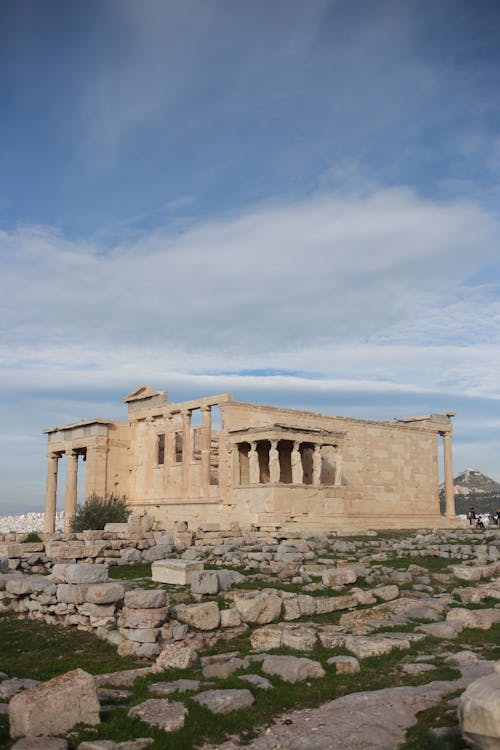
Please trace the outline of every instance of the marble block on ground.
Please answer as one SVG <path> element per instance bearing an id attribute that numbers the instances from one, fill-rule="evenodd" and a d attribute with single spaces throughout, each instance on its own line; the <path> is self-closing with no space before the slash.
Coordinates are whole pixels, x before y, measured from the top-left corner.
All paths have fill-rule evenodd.
<path id="1" fill-rule="evenodd" d="M 158 582 L 176 585 L 189 585 L 191 576 L 195 572 L 204 570 L 204 563 L 197 561 L 177 559 L 173 559 L 165 559 L 156 561 L 152 563 L 152 580 Z"/>

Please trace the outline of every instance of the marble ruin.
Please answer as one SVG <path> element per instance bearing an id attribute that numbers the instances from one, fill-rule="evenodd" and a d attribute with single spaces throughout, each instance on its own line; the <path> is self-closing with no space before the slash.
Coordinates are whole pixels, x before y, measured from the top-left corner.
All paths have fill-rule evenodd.
<path id="1" fill-rule="evenodd" d="M 276 529 L 305 532 L 345 530 L 361 528 L 409 528 L 455 526 L 451 437 L 453 412 L 378 422 L 235 401 L 229 393 L 179 403 L 169 402 L 166 393 L 144 385 L 124 398 L 128 411 L 128 421 L 93 419 L 46 429 L 48 466 L 45 517 L 45 531 L 54 532 L 59 461 L 66 459 L 65 530 L 69 530 L 77 502 L 78 467 L 81 459 L 86 462 L 85 495 L 125 494 L 134 513 L 149 512 L 164 529 L 185 522 L 193 530 L 206 523 L 239 524 L 241 528 L 269 530 Z M 439 512 L 439 437 L 442 441 L 446 504 L 445 517 Z"/>

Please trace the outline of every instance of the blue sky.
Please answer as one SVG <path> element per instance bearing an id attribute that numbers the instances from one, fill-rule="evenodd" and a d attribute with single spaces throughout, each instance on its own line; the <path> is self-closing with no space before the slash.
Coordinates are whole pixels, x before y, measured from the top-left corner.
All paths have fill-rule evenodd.
<path id="1" fill-rule="evenodd" d="M 42 508 L 45 482 L 44 427 L 85 418 L 125 416 L 120 398 L 142 383 L 169 390 L 173 400 L 230 390 L 236 398 L 376 419 L 455 410 L 455 472 L 471 465 L 500 480 L 499 218 L 500 130 L 500 6 L 493 0 L 379 0 L 252 0 L 140 0 L 88 0 L 83 4 L 49 0 L 10 0 L 0 5 L 0 180 L 1 334 L 0 513 Z"/>

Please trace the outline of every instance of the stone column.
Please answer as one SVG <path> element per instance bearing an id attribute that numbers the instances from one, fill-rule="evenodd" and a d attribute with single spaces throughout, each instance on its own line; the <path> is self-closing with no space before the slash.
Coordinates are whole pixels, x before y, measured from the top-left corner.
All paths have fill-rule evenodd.
<path id="1" fill-rule="evenodd" d="M 456 518 L 453 479 L 452 453 L 451 442 L 451 432 L 442 432 L 443 442 L 444 465 L 445 487 L 445 514 L 447 518 Z"/>
<path id="2" fill-rule="evenodd" d="M 78 459 L 78 454 L 76 450 L 69 450 L 67 453 L 66 480 L 65 510 L 64 527 L 64 532 L 70 532 L 71 528 L 71 523 L 76 510 L 77 500 L 77 481 Z"/>
<path id="3" fill-rule="evenodd" d="M 47 477 L 46 488 L 45 512 L 44 521 L 44 530 L 48 533 L 54 533 L 55 529 L 55 522 L 57 495 L 57 484 L 58 464 L 59 456 L 55 453 L 51 453 L 48 457 Z"/>
<path id="4" fill-rule="evenodd" d="M 291 454 L 292 480 L 292 484 L 303 484 L 303 472 L 302 459 L 299 448 L 301 444 L 295 440 Z"/>
<path id="5" fill-rule="evenodd" d="M 250 450 L 248 455 L 249 459 L 249 484 L 259 484 L 260 478 L 260 472 L 258 455 L 256 449 L 256 442 L 252 441 L 250 444 Z"/>
<path id="6" fill-rule="evenodd" d="M 211 446 L 211 406 L 202 406 L 201 408 L 203 423 L 201 453 L 201 496 L 208 498 L 210 495 L 210 468 Z"/>
<path id="7" fill-rule="evenodd" d="M 168 414 L 166 421 L 165 443 L 164 466 L 164 486 L 167 496 L 171 496 L 172 474 L 171 470 L 175 463 L 175 442 L 174 419 L 173 414 Z"/>
<path id="8" fill-rule="evenodd" d="M 181 487 L 181 494 L 183 498 L 190 498 L 191 470 L 191 410 L 186 410 L 182 412 L 183 426 L 182 464 Z"/>
<path id="9" fill-rule="evenodd" d="M 271 445 L 269 453 L 269 461 L 270 483 L 278 483 L 280 479 L 280 469 L 279 452 L 277 448 L 277 440 L 271 440 Z"/>
<path id="10" fill-rule="evenodd" d="M 343 460 L 343 453 L 342 449 L 337 446 L 336 448 L 335 467 L 335 475 L 334 486 L 341 486 L 342 482 Z"/>
<path id="11" fill-rule="evenodd" d="M 315 443 L 312 458 L 312 484 L 316 486 L 320 485 L 322 462 L 321 450 L 320 445 L 316 444 Z"/>

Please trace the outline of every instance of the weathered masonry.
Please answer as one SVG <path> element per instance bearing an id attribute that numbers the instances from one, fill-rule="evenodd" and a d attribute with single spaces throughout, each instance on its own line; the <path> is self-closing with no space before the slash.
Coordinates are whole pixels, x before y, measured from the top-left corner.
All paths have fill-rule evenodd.
<path id="1" fill-rule="evenodd" d="M 185 520 L 191 529 L 209 522 L 238 523 L 244 528 L 279 528 L 323 531 L 341 528 L 446 526 L 455 523 L 451 438 L 451 412 L 379 422 L 341 417 L 234 401 L 230 393 L 179 403 L 169 402 L 166 393 L 144 385 L 123 399 L 128 407 L 128 421 L 95 419 L 48 429 L 48 464 L 46 506 L 46 531 L 53 531 L 56 506 L 58 464 L 66 458 L 66 524 L 68 528 L 76 506 L 79 459 L 86 461 L 85 494 L 125 493 L 135 511 L 149 510 L 166 528 Z M 440 515 L 438 493 L 438 440 L 442 437 L 446 495 L 446 517 Z"/>

